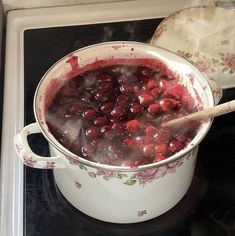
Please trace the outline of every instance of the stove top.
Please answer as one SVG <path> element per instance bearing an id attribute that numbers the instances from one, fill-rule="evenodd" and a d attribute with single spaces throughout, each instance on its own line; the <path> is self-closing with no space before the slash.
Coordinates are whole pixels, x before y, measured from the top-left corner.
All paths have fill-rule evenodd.
<path id="1" fill-rule="evenodd" d="M 3 136 L 2 142 L 1 197 L 1 221 L 0 236 L 39 236 L 44 235 L 73 236 L 77 235 L 92 236 L 111 235 L 115 236 L 142 235 L 176 235 L 198 235 L 229 236 L 235 234 L 235 180 L 234 163 L 235 150 L 232 146 L 235 140 L 235 114 L 229 114 L 223 117 L 216 118 L 207 136 L 200 145 L 195 174 L 191 185 L 185 197 L 172 209 L 156 219 L 136 224 L 112 224 L 99 221 L 85 215 L 73 207 L 62 195 L 55 184 L 52 170 L 39 170 L 23 166 L 18 160 L 13 149 L 13 135 L 25 125 L 34 122 L 33 109 L 32 105 L 34 92 L 39 81 L 48 68 L 59 59 L 72 51 L 87 45 L 112 40 L 127 40 L 148 42 L 157 26 L 166 15 L 182 7 L 182 5 L 162 5 L 161 11 L 156 6 L 153 0 L 146 4 L 123 3 L 101 4 L 95 7 L 91 5 L 87 6 L 13 11 L 8 15 L 4 99 Z M 48 156 L 49 152 L 47 144 L 42 135 L 30 135 L 30 141 L 33 151 L 40 155 Z M 223 102 L 231 100 L 235 97 L 235 89 L 224 90 Z M 93 17 L 89 20 L 86 13 L 90 13 Z M 138 10 L 134 12 L 130 11 L 134 6 Z M 106 13 L 102 19 L 100 15 L 102 11 Z M 70 17 L 64 17 L 70 13 Z M 113 13 L 119 11 L 118 15 Z"/>

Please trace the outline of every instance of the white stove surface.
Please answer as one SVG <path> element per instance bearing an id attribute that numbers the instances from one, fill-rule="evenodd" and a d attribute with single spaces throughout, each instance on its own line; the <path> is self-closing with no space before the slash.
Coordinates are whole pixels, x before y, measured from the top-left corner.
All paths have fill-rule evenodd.
<path id="1" fill-rule="evenodd" d="M 197 3 L 181 0 L 176 1 L 166 0 L 147 0 L 130 1 L 84 5 L 65 7 L 57 7 L 37 9 L 19 10 L 9 12 L 7 18 L 6 44 L 4 97 L 2 145 L 1 158 L 1 179 L 0 204 L 1 208 L 0 213 L 0 236 L 23 236 L 24 229 L 23 220 L 23 188 L 24 184 L 23 165 L 18 159 L 13 148 L 13 137 L 19 130 L 23 128 L 24 122 L 24 45 L 23 35 L 25 30 L 30 29 L 63 26 L 82 25 L 94 23 L 114 22 L 132 20 L 158 18 L 165 17 L 175 11 L 183 8 L 203 3 L 203 1 L 196 1 Z"/>

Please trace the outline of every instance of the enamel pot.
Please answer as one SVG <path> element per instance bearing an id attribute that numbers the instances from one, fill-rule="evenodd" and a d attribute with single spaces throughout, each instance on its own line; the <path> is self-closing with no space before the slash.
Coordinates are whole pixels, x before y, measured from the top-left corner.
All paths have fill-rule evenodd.
<path id="1" fill-rule="evenodd" d="M 145 221 L 158 216 L 169 210 L 181 200 L 187 191 L 191 183 L 197 158 L 198 145 L 206 135 L 211 125 L 212 120 L 203 123 L 194 139 L 183 150 L 164 160 L 154 163 L 133 168 L 101 164 L 90 161 L 78 156 L 71 152 L 58 142 L 49 130 L 46 122 L 45 113 L 55 94 L 64 84 L 75 76 L 87 70 L 105 65 L 110 65 L 123 63 L 152 65 L 156 62 L 160 62 L 179 75 L 181 83 L 185 84 L 201 103 L 204 108 L 214 106 L 221 96 L 220 88 L 207 79 L 201 72 L 185 59 L 164 49 L 146 44 L 135 42 L 107 42 L 86 47 L 78 50 L 66 56 L 53 65 L 45 74 L 39 83 L 34 96 L 34 113 L 36 122 L 25 127 L 15 136 L 14 143 L 17 154 L 24 164 L 33 168 L 53 169 L 55 180 L 62 194 L 72 205 L 84 213 L 99 220 L 116 223 L 131 223 Z M 30 148 L 27 140 L 27 136 L 36 133 L 42 133 L 50 145 L 51 157 L 44 157 L 36 155 Z"/>

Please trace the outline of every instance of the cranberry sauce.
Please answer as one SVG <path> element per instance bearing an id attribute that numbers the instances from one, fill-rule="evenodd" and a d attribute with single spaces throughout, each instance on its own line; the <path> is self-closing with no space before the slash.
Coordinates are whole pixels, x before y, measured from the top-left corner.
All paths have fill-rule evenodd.
<path id="1" fill-rule="evenodd" d="M 57 93 L 49 107 L 46 118 L 50 130 L 57 140 L 70 151 L 84 158 L 95 162 L 113 165 L 130 166 L 137 166 L 160 161 L 170 156 L 184 148 L 192 139 L 196 134 L 199 124 L 192 124 L 178 130 L 162 129 L 161 123 L 176 117 L 196 111 L 197 108 L 192 97 L 184 86 L 179 84 L 177 78 L 164 74 L 161 69 L 152 69 L 144 66 L 128 65 L 114 65 L 88 71 L 75 77 L 61 88 Z"/>

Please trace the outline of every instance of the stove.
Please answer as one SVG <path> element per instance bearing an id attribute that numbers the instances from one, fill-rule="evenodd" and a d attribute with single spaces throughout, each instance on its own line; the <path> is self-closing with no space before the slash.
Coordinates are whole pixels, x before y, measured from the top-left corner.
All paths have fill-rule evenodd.
<path id="1" fill-rule="evenodd" d="M 16 156 L 13 147 L 13 136 L 24 126 L 35 121 L 33 113 L 33 98 L 36 87 L 43 74 L 59 59 L 71 52 L 81 47 L 96 43 L 115 40 L 127 40 L 145 42 L 149 41 L 157 26 L 166 16 L 177 10 L 187 6 L 184 0 L 174 3 L 168 1 L 141 1 L 132 1 L 51 8 L 11 11 L 7 17 L 4 100 L 2 145 L 1 158 L 1 221 L 0 236 L 49 236 L 53 235 L 64 236 L 85 235 L 100 236 L 111 235 L 115 236 L 142 235 L 177 235 L 198 235 L 229 236 L 235 234 L 235 163 L 234 159 L 235 153 L 233 146 L 235 139 L 235 117 L 233 113 L 222 117 L 216 118 L 207 136 L 200 145 L 196 169 L 193 181 L 185 197 L 172 209 L 158 218 L 145 222 L 133 224 L 113 224 L 99 221 L 85 215 L 70 205 L 60 192 L 55 184 L 52 170 L 39 170 L 23 166 Z M 41 135 L 31 135 L 29 141 L 34 152 L 40 155 L 49 156 L 48 144 Z M 235 97 L 235 87 L 224 90 L 222 102 L 229 101 Z"/>

